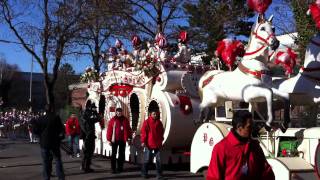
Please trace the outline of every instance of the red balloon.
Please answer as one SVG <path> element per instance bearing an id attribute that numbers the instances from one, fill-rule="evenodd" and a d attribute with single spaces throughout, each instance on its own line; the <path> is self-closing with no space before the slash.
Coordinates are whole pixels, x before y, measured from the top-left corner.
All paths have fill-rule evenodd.
<path id="1" fill-rule="evenodd" d="M 248 7 L 253 10 L 261 14 L 263 14 L 267 9 L 272 2 L 272 0 L 247 0 Z"/>

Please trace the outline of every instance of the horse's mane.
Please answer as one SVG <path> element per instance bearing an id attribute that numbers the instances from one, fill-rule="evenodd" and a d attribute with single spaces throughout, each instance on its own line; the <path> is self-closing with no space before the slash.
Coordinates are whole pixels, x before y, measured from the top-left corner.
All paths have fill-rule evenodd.
<path id="1" fill-rule="evenodd" d="M 253 37 L 253 33 L 257 25 L 256 23 L 252 26 L 251 30 L 250 35 L 246 49 L 247 48 L 248 48 L 251 43 Z"/>

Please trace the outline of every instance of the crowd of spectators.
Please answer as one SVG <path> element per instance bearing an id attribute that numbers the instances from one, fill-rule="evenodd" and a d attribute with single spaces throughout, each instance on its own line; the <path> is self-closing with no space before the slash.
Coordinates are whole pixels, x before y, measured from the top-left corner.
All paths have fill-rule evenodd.
<path id="1" fill-rule="evenodd" d="M 11 138 L 9 139 L 24 138 L 28 137 L 30 138 L 30 142 L 37 142 L 37 141 L 34 135 L 33 137 L 31 126 L 31 120 L 33 119 L 37 119 L 45 114 L 44 112 L 33 112 L 21 110 L 11 109 L 12 110 L 1 111 L 0 114 L 0 137 Z"/>

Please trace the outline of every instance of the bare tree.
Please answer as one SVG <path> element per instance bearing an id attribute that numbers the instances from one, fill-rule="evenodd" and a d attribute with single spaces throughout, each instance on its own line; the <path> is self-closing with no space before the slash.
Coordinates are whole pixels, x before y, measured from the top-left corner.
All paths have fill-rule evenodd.
<path id="1" fill-rule="evenodd" d="M 90 56 L 94 65 L 95 70 L 99 72 L 103 61 L 100 61 L 100 57 L 101 53 L 110 43 L 112 38 L 117 37 L 126 36 L 126 31 L 130 29 L 128 27 L 130 23 L 126 21 L 122 14 L 118 13 L 114 13 L 114 9 L 118 9 L 120 2 L 116 1 L 94 0 L 87 0 L 84 10 L 84 17 L 81 22 L 82 30 L 78 39 L 76 43 L 80 45 L 81 54 L 88 55 Z"/>
<path id="2" fill-rule="evenodd" d="M 135 30 L 139 33 L 148 38 L 154 38 L 156 34 L 160 32 L 165 33 L 168 37 L 172 37 L 175 32 L 175 28 L 178 28 L 179 23 L 182 19 L 186 19 L 186 15 L 184 13 L 183 8 L 184 0 L 123 0 L 122 5 L 126 7 L 120 7 L 120 12 L 127 16 L 128 19 L 136 25 Z"/>
<path id="3" fill-rule="evenodd" d="M 78 23 L 80 20 L 82 13 L 82 9 L 84 2 L 80 0 L 59 1 L 39 0 L 20 1 L 18 0 L 0 0 L 0 14 L 4 20 L 4 22 L 22 45 L 35 59 L 42 69 L 45 81 L 44 82 L 46 90 L 46 101 L 50 108 L 54 109 L 55 100 L 53 91 L 58 74 L 58 69 L 62 59 L 73 47 L 71 46 L 70 42 L 77 34 L 79 30 Z"/>

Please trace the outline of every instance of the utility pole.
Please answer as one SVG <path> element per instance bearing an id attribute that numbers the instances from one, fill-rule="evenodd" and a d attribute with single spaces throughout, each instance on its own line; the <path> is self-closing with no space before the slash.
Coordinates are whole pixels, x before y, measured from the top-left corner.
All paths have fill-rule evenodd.
<path id="1" fill-rule="evenodd" d="M 33 55 L 31 58 L 31 66 L 30 75 L 29 94 L 29 102 L 30 106 L 29 111 L 32 112 L 32 90 L 33 76 Z M 34 51 L 34 45 L 32 45 L 32 51 Z"/>

